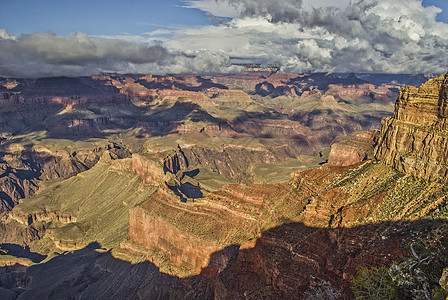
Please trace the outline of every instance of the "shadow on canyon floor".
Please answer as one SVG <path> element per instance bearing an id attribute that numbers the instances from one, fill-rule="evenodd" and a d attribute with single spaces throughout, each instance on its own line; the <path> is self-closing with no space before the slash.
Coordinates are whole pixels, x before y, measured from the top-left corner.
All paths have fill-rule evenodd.
<path id="1" fill-rule="evenodd" d="M 211 254 L 209 264 L 199 275 L 183 278 L 161 273 L 155 265 L 149 262 L 145 262 L 134 264 L 114 258 L 111 253 L 97 243 L 93 243 L 83 249 L 60 255 L 46 262 L 28 267 L 24 280 L 24 271 L 15 273 L 6 267 L 0 268 L 1 277 L 9 276 L 10 281 L 0 280 L 1 288 L 21 292 L 19 299 L 62 299 L 73 298 L 75 294 L 77 299 L 303 299 L 307 291 L 323 282 L 342 292 L 342 299 L 353 299 L 350 287 L 350 281 L 361 266 L 371 267 L 388 266 L 409 256 L 407 246 L 414 241 L 443 253 L 436 258 L 443 267 L 448 263 L 448 259 L 442 250 L 448 223 L 446 220 L 419 220 L 420 221 L 385 222 L 348 228 L 331 229 L 310 227 L 300 223 L 286 223 L 266 231 L 260 237 L 241 246 L 233 245 Z M 15 286 L 14 276 L 19 276 L 27 285 L 23 287 Z M 440 276 L 443 268 L 434 271 Z"/>
<path id="2" fill-rule="evenodd" d="M 30 251 L 29 247 L 27 246 L 22 246 L 10 243 L 4 243 L 0 244 L 0 251 L 4 254 L 10 255 L 19 258 L 26 258 L 30 260 L 35 263 L 39 263 L 44 260 L 46 257 L 45 255 L 38 254 L 40 253 Z"/>

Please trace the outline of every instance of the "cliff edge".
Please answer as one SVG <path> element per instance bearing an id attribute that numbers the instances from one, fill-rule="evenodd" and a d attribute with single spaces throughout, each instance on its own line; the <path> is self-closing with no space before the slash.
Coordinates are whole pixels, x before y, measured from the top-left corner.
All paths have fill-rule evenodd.
<path id="1" fill-rule="evenodd" d="M 427 180 L 432 180 L 443 183 L 447 183 L 448 164 L 447 159 L 448 132 L 447 117 L 448 73 L 436 78 L 432 79 L 422 85 L 418 88 L 407 86 L 401 89 L 395 105 L 394 117 L 382 119 L 380 135 L 375 152 L 375 158 L 382 161 L 387 165 L 393 166 L 398 171 L 419 176 Z"/>

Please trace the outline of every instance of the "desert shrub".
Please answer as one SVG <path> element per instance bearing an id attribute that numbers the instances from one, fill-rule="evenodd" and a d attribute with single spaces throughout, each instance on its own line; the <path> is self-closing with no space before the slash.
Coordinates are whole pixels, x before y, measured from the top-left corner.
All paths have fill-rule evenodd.
<path id="1" fill-rule="evenodd" d="M 340 296 L 341 298 L 341 290 L 335 288 L 331 286 L 331 284 L 325 281 L 322 281 L 318 286 L 314 286 L 309 288 L 309 290 L 305 293 L 304 298 L 306 300 L 334 300 L 339 299 Z"/>
<path id="2" fill-rule="evenodd" d="M 399 287 L 394 283 L 386 267 L 382 267 L 370 269 L 364 267 L 358 270 L 356 278 L 352 281 L 352 289 L 355 296 L 357 300 L 363 300 L 367 299 L 372 300 L 401 299 Z"/>

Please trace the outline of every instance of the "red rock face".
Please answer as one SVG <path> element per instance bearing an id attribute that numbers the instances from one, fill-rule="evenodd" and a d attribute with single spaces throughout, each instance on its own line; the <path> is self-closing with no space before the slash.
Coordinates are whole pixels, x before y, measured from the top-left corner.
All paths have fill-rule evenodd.
<path id="1" fill-rule="evenodd" d="M 230 262 L 226 268 L 213 283 L 215 299 L 304 299 L 306 293 L 312 287 L 322 286 L 325 281 L 335 290 L 340 290 L 342 295 L 339 299 L 354 299 L 350 283 L 359 268 L 363 266 L 370 268 L 390 264 L 394 261 L 400 261 L 406 255 L 403 250 L 404 246 L 411 234 L 417 232 L 429 224 L 422 222 L 415 223 L 389 224 L 366 225 L 353 228 L 330 229 L 308 227 L 298 223 L 291 223 L 280 226 L 264 233 L 253 246 L 241 248 L 236 259 Z"/>
<path id="2" fill-rule="evenodd" d="M 363 152 L 358 151 L 358 149 L 353 149 L 349 147 L 346 147 L 335 144 L 333 144 L 330 153 L 329 159 L 329 163 L 336 166 L 348 166 L 357 164 L 367 159 L 367 154 Z"/>
<path id="3" fill-rule="evenodd" d="M 358 133 L 351 138 L 345 141 L 333 144 L 331 148 L 328 160 L 328 163 L 335 166 L 343 166 L 343 167 L 357 164 L 362 162 L 368 159 L 373 158 L 373 151 L 377 141 L 378 137 L 378 132 L 377 131 L 373 132 L 362 132 Z"/>
<path id="4" fill-rule="evenodd" d="M 181 165 L 179 159 L 179 157 L 177 153 L 173 154 L 175 155 L 170 155 L 165 158 L 163 167 L 165 172 L 169 172 L 173 174 L 175 174 L 179 171 L 181 170 Z"/>
<path id="5" fill-rule="evenodd" d="M 162 166 L 157 166 L 157 162 L 154 161 L 154 159 L 146 158 L 143 156 L 136 154 L 132 154 L 132 171 L 138 175 L 142 180 L 144 184 L 148 184 L 157 185 L 161 184 L 163 175 Z"/>
<path id="6" fill-rule="evenodd" d="M 187 234 L 161 218 L 156 218 L 145 213 L 144 208 L 136 207 L 129 210 L 130 218 L 130 222 L 129 237 L 132 241 L 145 246 L 149 249 L 157 249 L 158 252 L 163 253 L 168 256 L 170 263 L 176 266 L 180 266 L 191 269 L 197 274 L 208 265 L 210 254 L 218 250 L 217 245 L 212 242 L 197 238 Z M 158 194 L 158 196 L 163 197 L 163 194 Z"/>
<path id="7" fill-rule="evenodd" d="M 448 143 L 448 139 L 446 135 L 447 119 L 444 114 L 447 100 L 446 92 L 448 84 L 447 74 L 437 78 L 430 80 L 419 88 L 411 87 L 405 87 L 401 91 L 395 106 L 394 118 L 383 118 L 378 145 L 375 151 L 375 157 L 403 173 L 411 173 L 429 180 L 435 180 L 441 182 L 447 182 L 448 168 L 448 154 L 446 150 Z"/>

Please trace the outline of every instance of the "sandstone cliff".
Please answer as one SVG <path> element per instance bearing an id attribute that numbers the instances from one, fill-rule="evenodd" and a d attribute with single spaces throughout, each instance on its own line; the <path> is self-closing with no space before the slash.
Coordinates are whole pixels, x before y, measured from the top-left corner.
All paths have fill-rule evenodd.
<path id="1" fill-rule="evenodd" d="M 401 172 L 414 174 L 429 180 L 434 180 L 446 183 L 448 172 L 448 152 L 446 151 L 448 143 L 447 118 L 446 109 L 448 82 L 448 75 L 446 74 L 429 81 L 418 88 L 412 87 L 405 87 L 401 90 L 395 106 L 394 117 L 383 119 L 378 145 L 375 151 L 375 157 Z"/>
<path id="2" fill-rule="evenodd" d="M 304 199 L 295 198 L 291 187 L 285 184 L 268 185 L 264 184 L 250 185 L 235 185 L 227 185 L 221 190 L 209 194 L 203 198 L 183 203 L 170 191 L 161 187 L 144 202 L 130 210 L 129 233 L 129 240 L 121 245 L 121 247 L 135 253 L 143 254 L 158 266 L 162 271 L 180 276 L 191 275 L 200 273 L 202 269 L 208 266 L 211 254 L 230 245 L 241 244 L 250 239 L 257 237 L 263 229 L 270 228 L 282 220 L 286 220 L 300 213 L 305 205 Z M 224 268 L 225 265 L 217 270 L 215 265 L 208 273 L 215 273 Z"/>
<path id="3" fill-rule="evenodd" d="M 378 131 L 373 131 L 371 132 L 360 132 L 348 139 L 343 141 L 332 144 L 330 152 L 328 159 L 328 163 L 332 165 L 339 166 L 348 166 L 356 164 L 365 161 L 365 160 L 373 158 L 374 147 L 375 147 L 378 137 Z"/>

